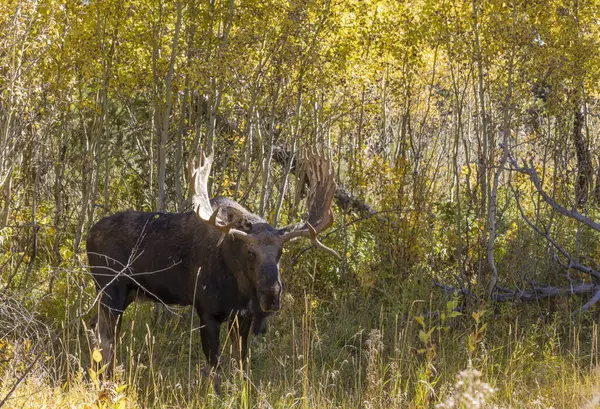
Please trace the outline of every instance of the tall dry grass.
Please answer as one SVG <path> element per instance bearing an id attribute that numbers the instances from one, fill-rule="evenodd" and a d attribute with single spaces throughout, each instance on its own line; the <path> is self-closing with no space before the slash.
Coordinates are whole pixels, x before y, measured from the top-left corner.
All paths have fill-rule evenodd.
<path id="1" fill-rule="evenodd" d="M 63 323 L 56 341 L 48 346 L 51 334 L 44 322 L 43 304 L 26 308 L 26 300 L 2 298 L 0 357 L 0 400 L 27 369 L 28 374 L 5 403 L 6 408 L 399 408 L 593 408 L 600 402 L 600 375 L 598 371 L 598 327 L 591 313 L 575 322 L 565 319 L 569 312 L 548 314 L 543 306 L 520 305 L 458 313 L 454 302 L 414 301 L 407 307 L 381 304 L 376 298 L 351 297 L 331 302 L 306 294 L 286 295 L 282 311 L 273 318 L 268 335 L 253 340 L 249 359 L 241 365 L 230 359 L 233 348 L 223 330 L 223 367 L 220 373 L 221 394 L 214 393 L 212 381 L 208 379 L 200 344 L 197 318 L 186 307 L 174 310 L 180 317 L 168 315 L 157 322 L 151 305 L 134 305 L 126 312 L 117 348 L 117 370 L 112 381 L 103 381 L 97 375 L 104 363 L 94 361 L 94 341 L 83 319 Z M 85 308 L 71 304 L 65 316 L 77 317 Z M 29 366 L 41 351 L 41 357 L 29 371 Z"/>

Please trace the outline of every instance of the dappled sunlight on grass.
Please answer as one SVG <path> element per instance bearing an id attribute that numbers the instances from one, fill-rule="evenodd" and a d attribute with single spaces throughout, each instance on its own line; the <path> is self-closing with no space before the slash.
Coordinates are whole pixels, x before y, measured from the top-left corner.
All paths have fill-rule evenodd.
<path id="1" fill-rule="evenodd" d="M 230 357 L 230 345 L 225 343 L 220 374 L 221 394 L 214 394 L 211 380 L 207 380 L 198 334 L 184 309 L 182 318 L 164 318 L 154 324 L 154 313 L 148 306 L 136 307 L 126 315 L 119 343 L 115 377 L 109 382 L 98 379 L 88 368 L 101 368 L 102 363 L 90 365 L 94 358 L 84 349 L 70 351 L 68 361 L 64 349 L 46 355 L 6 403 L 6 408 L 169 408 L 173 407 L 230 408 L 356 408 L 436 407 L 441 408 L 547 408 L 596 407 L 600 394 L 600 380 L 597 361 L 597 329 L 597 324 L 563 324 L 557 317 L 544 324 L 522 328 L 518 318 L 497 316 L 485 309 L 471 313 L 449 314 L 454 304 L 442 305 L 436 314 L 409 313 L 382 315 L 356 301 L 343 301 L 338 305 L 311 303 L 308 298 L 304 303 L 287 304 L 272 321 L 269 333 L 254 340 L 249 359 L 242 369 Z M 0 396 L 4 396 L 31 360 L 24 347 L 7 345 L 2 351 L 11 362 L 2 364 Z M 484 325 L 492 320 L 496 321 L 494 328 Z M 71 345 L 88 345 L 85 339 Z"/>

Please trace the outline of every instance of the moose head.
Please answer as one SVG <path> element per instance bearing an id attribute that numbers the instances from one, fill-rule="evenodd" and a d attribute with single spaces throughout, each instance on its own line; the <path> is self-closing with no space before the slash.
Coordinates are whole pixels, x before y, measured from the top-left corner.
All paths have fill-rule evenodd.
<path id="1" fill-rule="evenodd" d="M 218 243 L 232 267 L 243 274 L 254 290 L 253 298 L 257 301 L 260 308 L 265 313 L 279 311 L 282 287 L 278 264 L 285 244 L 294 239 L 307 238 L 319 249 L 339 257 L 336 252 L 319 241 L 318 234 L 330 227 L 333 223 L 332 202 L 335 191 L 334 175 L 331 163 L 326 156 L 314 152 L 303 159 L 309 186 L 308 201 L 308 217 L 306 221 L 291 224 L 282 228 L 275 228 L 259 217 L 232 200 L 221 198 L 209 200 L 208 189 L 208 180 L 213 159 L 212 152 L 207 156 L 200 152 L 198 156 L 198 167 L 191 160 L 188 167 L 190 171 L 190 186 L 192 191 L 194 210 L 201 221 L 215 228 L 221 234 Z"/>

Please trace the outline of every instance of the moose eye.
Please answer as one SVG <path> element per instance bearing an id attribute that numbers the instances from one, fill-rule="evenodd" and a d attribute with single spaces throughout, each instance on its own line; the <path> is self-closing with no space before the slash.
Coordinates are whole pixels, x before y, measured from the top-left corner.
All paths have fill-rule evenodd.
<path id="1" fill-rule="evenodd" d="M 256 253 L 252 251 L 249 250 L 248 253 L 248 259 L 251 260 L 251 261 L 256 259 Z"/>

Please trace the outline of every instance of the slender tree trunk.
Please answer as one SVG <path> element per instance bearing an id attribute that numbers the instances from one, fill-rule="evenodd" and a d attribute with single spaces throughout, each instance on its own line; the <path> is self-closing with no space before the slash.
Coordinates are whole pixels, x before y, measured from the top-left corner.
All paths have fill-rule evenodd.
<path id="1" fill-rule="evenodd" d="M 450 70 L 454 93 L 454 110 L 456 114 L 454 118 L 455 123 L 454 130 L 453 155 L 452 159 L 454 175 L 453 176 L 454 197 L 456 201 L 457 209 L 456 221 L 457 237 L 456 259 L 458 272 L 459 271 L 462 277 L 466 277 L 463 259 L 464 250 L 463 249 L 462 202 L 460 186 L 461 186 L 461 167 L 459 163 L 459 152 L 461 144 L 461 140 L 464 140 L 464 124 L 463 118 L 464 100 L 469 86 L 470 76 L 470 72 L 466 74 L 464 89 L 462 89 L 461 81 L 461 73 L 460 69 L 454 70 L 453 65 L 451 60 Z"/>
<path id="2" fill-rule="evenodd" d="M 212 152 L 214 149 L 216 134 L 216 122 L 222 96 L 225 81 L 214 76 L 210 80 L 211 86 L 211 90 L 208 107 L 208 112 L 206 147 L 207 152 Z M 217 58 L 223 56 L 227 48 L 229 36 L 233 23 L 234 16 L 235 0 L 229 0 L 229 6 L 227 20 L 224 24 L 223 33 L 219 33 L 219 35 L 222 39 Z"/>
<path id="3" fill-rule="evenodd" d="M 498 281 L 498 273 L 495 261 L 494 250 L 497 228 L 496 220 L 497 206 L 497 196 L 500 178 L 504 170 L 509 154 L 509 139 L 511 127 L 511 110 L 513 71 L 513 65 L 516 41 L 513 37 L 513 43 L 510 51 L 507 78 L 507 93 L 503 111 L 503 137 L 502 156 L 499 164 L 496 170 L 493 174 L 493 182 L 489 198 L 489 209 L 488 213 L 489 235 L 487 246 L 487 258 L 491 274 L 487 289 L 487 297 L 491 300 Z M 516 15 L 517 1 L 513 1 L 513 25 L 512 29 L 513 35 L 516 31 Z"/>
<path id="4" fill-rule="evenodd" d="M 481 200 L 480 207 L 480 219 L 487 220 L 486 216 L 488 192 L 488 164 L 489 148 L 488 150 L 489 134 L 485 96 L 484 75 L 483 62 L 482 58 L 480 37 L 478 7 L 478 0 L 473 0 L 472 4 L 473 12 L 475 56 L 477 65 L 478 79 L 477 91 L 479 102 L 481 127 L 480 132 L 482 144 L 479 156 L 479 172 L 480 196 Z M 482 262 L 480 263 L 479 280 L 482 285 L 486 282 L 486 272 Z M 482 240 L 485 242 L 489 225 L 486 220 L 483 231 Z"/>
<path id="5" fill-rule="evenodd" d="M 462 106 L 458 105 L 457 107 L 455 135 L 453 159 L 454 174 L 455 198 L 457 207 L 456 222 L 457 236 L 456 259 L 458 270 L 463 277 L 464 275 L 464 268 L 462 260 L 463 258 L 462 227 L 462 205 L 460 191 L 460 177 L 461 171 L 458 160 L 459 148 L 460 144 L 459 143 L 462 127 Z"/>
<path id="6" fill-rule="evenodd" d="M 189 26 L 187 41 L 186 70 L 183 100 L 181 106 L 181 113 L 177 137 L 175 176 L 176 206 L 176 211 L 181 212 L 186 205 L 186 200 L 183 195 L 184 188 L 182 184 L 183 153 L 184 149 L 183 137 L 187 133 L 185 120 L 188 115 L 188 126 L 191 122 L 192 118 L 192 109 L 188 109 L 188 105 L 193 98 L 193 92 L 191 91 L 189 70 L 191 69 L 195 36 L 197 27 L 196 24 L 196 3 L 191 2 L 188 18 L 191 22 Z M 189 153 L 193 155 L 194 151 Z"/>
<path id="7" fill-rule="evenodd" d="M 185 121 L 188 111 L 188 103 L 191 95 L 190 88 L 190 77 L 188 72 L 191 66 L 192 60 L 192 54 L 193 42 L 195 37 L 196 25 L 193 21 L 190 26 L 187 43 L 186 72 L 183 99 L 181 105 L 181 112 L 177 136 L 176 156 L 175 177 L 176 205 L 176 211 L 180 212 L 185 205 L 185 201 L 183 196 L 182 179 L 181 174 L 183 163 L 183 136 L 187 133 L 185 129 L 186 127 Z M 195 19 L 195 8 L 193 8 L 190 19 Z"/>
<path id="8" fill-rule="evenodd" d="M 15 142 L 11 134 L 16 135 L 12 128 L 14 116 L 17 81 L 21 71 L 22 57 L 22 47 L 26 45 L 25 37 L 20 45 L 21 39 L 17 38 L 19 33 L 16 29 L 14 35 L 6 50 L 10 55 L 10 66 L 7 68 L 9 79 L 6 85 L 6 104 L 3 104 L 4 113 L 0 115 L 0 118 L 4 117 L 4 122 L 0 131 L 0 175 L 3 191 L 2 190 L 4 206 L 0 212 L 0 222 L 2 226 L 7 225 L 10 217 L 14 168 L 13 151 Z M 19 24 L 13 21 L 13 25 L 16 26 Z"/>
<path id="9" fill-rule="evenodd" d="M 13 171 L 12 159 L 7 160 L 8 165 L 7 167 L 8 169 L 3 188 L 3 199 L 4 205 L 0 214 L 0 222 L 2 226 L 8 225 L 11 209 L 10 205 L 12 197 Z"/>
<path id="10" fill-rule="evenodd" d="M 274 134 L 272 130 L 268 131 L 269 136 L 269 140 L 266 141 L 262 140 L 263 146 L 263 152 L 266 148 L 267 152 L 263 156 L 263 175 L 261 189 L 259 212 L 259 215 L 264 218 L 267 207 L 267 198 L 269 190 L 271 164 L 272 160 L 274 145 Z M 260 126 L 257 127 L 257 132 L 259 137 L 263 134 L 260 130 Z M 261 140 L 264 138 L 260 138 Z"/>
<path id="11" fill-rule="evenodd" d="M 597 204 L 600 204 L 600 154 L 597 158 L 597 168 L 596 185 L 594 191 L 595 199 Z"/>
<path id="12" fill-rule="evenodd" d="M 159 70 L 159 57 L 161 53 L 161 41 L 163 34 L 162 30 L 163 18 L 163 2 L 158 0 L 157 20 L 152 22 L 152 52 L 151 56 L 152 62 L 153 86 L 152 91 L 152 130 L 150 138 L 150 155 L 148 164 L 150 171 L 150 186 L 149 193 L 151 198 L 150 202 L 156 204 L 157 209 L 161 208 L 160 200 L 161 183 L 158 175 L 157 195 L 155 195 L 154 188 L 154 169 L 155 163 L 154 150 L 156 147 L 157 155 L 156 160 L 157 172 L 160 176 L 160 169 L 163 166 L 164 160 L 161 161 L 162 128 L 163 112 L 162 104 L 163 94 L 162 81 Z M 156 146 L 154 145 L 156 140 Z"/>
<path id="13" fill-rule="evenodd" d="M 84 154 L 82 198 L 82 208 L 78 220 L 78 225 L 74 245 L 74 253 L 78 253 L 79 249 L 86 226 L 89 228 L 93 222 L 95 207 L 95 203 L 98 187 L 98 174 L 102 160 L 101 149 L 101 137 L 104 136 L 103 141 L 108 144 L 108 130 L 106 126 L 106 119 L 108 111 L 109 89 L 113 59 L 115 52 L 118 35 L 118 29 L 113 32 L 109 50 L 105 48 L 106 37 L 103 18 L 98 7 L 96 28 L 102 54 L 102 76 L 99 90 L 96 96 L 92 122 L 89 130 L 84 129 Z M 79 94 L 82 99 L 82 89 Z M 86 118 L 82 118 L 83 123 Z"/>
<path id="14" fill-rule="evenodd" d="M 111 178 L 110 177 L 111 172 L 110 161 L 110 133 L 108 129 L 105 130 L 104 147 L 104 168 L 105 172 L 104 177 L 104 210 L 105 214 L 110 212 L 109 188 Z"/>
<path id="15" fill-rule="evenodd" d="M 166 156 L 166 147 L 169 137 L 169 129 L 172 104 L 172 83 L 174 72 L 174 67 L 177 53 L 182 16 L 182 1 L 179 0 L 177 4 L 177 17 L 174 34 L 168 72 L 165 82 L 165 103 L 161 123 L 161 127 L 159 139 L 158 156 L 158 195 L 157 210 L 162 213 L 165 209 Z"/>
<path id="16" fill-rule="evenodd" d="M 387 110 L 388 110 L 387 103 L 388 87 L 389 67 L 386 66 L 385 73 L 382 77 L 381 84 L 381 95 L 382 93 L 381 102 L 381 117 L 380 136 L 381 154 L 386 160 L 390 160 L 391 153 L 388 148 L 389 145 L 388 140 L 388 136 L 387 129 L 388 125 Z"/>
<path id="17" fill-rule="evenodd" d="M 2 191 L 4 205 L 0 213 L 0 222 L 3 226 L 7 225 L 10 217 L 14 167 L 14 161 L 13 157 L 14 149 L 14 142 L 11 141 L 11 137 L 13 113 L 13 91 L 14 84 L 11 84 L 8 99 L 8 103 L 4 115 L 6 119 L 0 132 L 0 160 L 0 171 L 4 172 L 0 174 L 3 178 Z"/>
<path id="18" fill-rule="evenodd" d="M 276 205 L 275 214 L 273 222 L 273 226 L 277 227 L 279 220 L 284 197 L 286 192 L 289 178 L 289 175 L 291 171 L 291 167 L 295 157 L 297 140 L 298 139 L 297 135 L 294 135 L 290 152 L 289 159 L 284 170 L 283 180 L 280 188 L 279 193 L 278 200 Z"/>
<path id="19" fill-rule="evenodd" d="M 296 151 L 296 144 L 300 133 L 303 98 L 302 87 L 303 89 L 303 67 L 301 67 L 299 77 L 296 113 L 296 122 L 292 134 L 292 144 L 290 154 L 284 172 L 283 179 L 279 193 L 278 201 L 277 201 L 273 223 L 273 227 L 277 227 L 279 219 L 284 196 L 287 189 L 288 180 L 292 164 L 293 163 Z"/>
<path id="20" fill-rule="evenodd" d="M 183 152 L 183 137 L 185 133 L 185 118 L 188 104 L 189 92 L 189 76 L 186 74 L 184 94 L 182 100 L 180 118 L 178 127 L 176 148 L 175 165 L 175 193 L 176 197 L 175 204 L 177 213 L 181 211 L 185 204 L 183 197 L 182 180 L 181 181 L 182 176 Z"/>
<path id="21" fill-rule="evenodd" d="M 33 177 L 32 203 L 31 210 L 32 240 L 30 258 L 24 279 L 20 287 L 25 288 L 29 282 L 30 278 L 38 253 L 38 235 L 39 227 L 37 223 L 38 200 L 39 194 L 39 186 L 40 182 L 38 152 L 39 147 L 37 141 L 37 129 L 32 125 L 32 130 L 33 136 L 31 162 L 32 163 Z"/>
<path id="22" fill-rule="evenodd" d="M 67 146 L 64 140 L 64 130 L 65 126 L 64 113 L 63 115 L 63 122 L 59 144 L 58 160 L 55 164 L 54 200 L 55 204 L 54 219 L 54 227 L 55 231 L 54 236 L 53 251 L 55 258 L 54 267 L 57 268 L 62 264 L 62 256 L 60 252 L 60 219 L 62 215 L 63 206 L 62 203 L 62 190 L 65 166 L 64 165 Z M 55 273 L 53 273 L 48 286 L 48 293 L 52 295 L 55 277 Z"/>
<path id="23" fill-rule="evenodd" d="M 93 170 L 92 147 L 93 142 L 91 139 L 90 131 L 84 126 L 83 133 L 84 133 L 83 140 L 83 158 L 82 171 L 81 188 L 82 194 L 81 207 L 77 223 L 76 237 L 75 237 L 73 250 L 75 254 L 78 254 L 85 224 L 85 218 L 88 212 L 88 206 L 90 206 L 89 202 L 92 179 L 91 174 Z M 82 122 L 84 122 L 85 118 L 82 118 Z"/>
<path id="24" fill-rule="evenodd" d="M 577 171 L 577 176 L 575 188 L 575 197 L 577 206 L 582 206 L 586 204 L 588 198 L 588 194 L 593 182 L 593 171 L 591 155 L 588 144 L 584 137 L 583 129 L 585 118 L 578 104 L 577 103 L 574 111 L 573 134 L 578 166 Z"/>
<path id="25" fill-rule="evenodd" d="M 86 231 L 90 228 L 93 223 L 95 210 L 96 206 L 96 200 L 98 193 L 99 184 L 98 180 L 100 176 L 101 152 L 101 148 L 100 141 L 96 139 L 92 153 L 93 157 L 89 160 L 93 163 L 90 178 L 90 185 L 91 185 L 89 198 L 88 199 L 88 203 L 86 221 L 82 233 Z"/>

